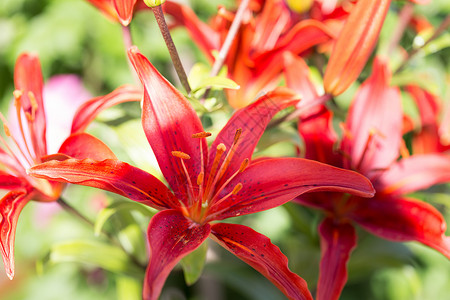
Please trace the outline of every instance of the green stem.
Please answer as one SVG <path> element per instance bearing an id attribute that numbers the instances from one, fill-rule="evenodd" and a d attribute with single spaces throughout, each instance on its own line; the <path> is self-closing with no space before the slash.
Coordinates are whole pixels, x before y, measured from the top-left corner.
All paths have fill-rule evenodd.
<path id="1" fill-rule="evenodd" d="M 431 37 L 420 47 L 418 47 L 409 52 L 407 56 L 400 66 L 395 70 L 394 74 L 398 73 L 404 69 L 414 55 L 415 55 L 422 49 L 427 45 L 438 37 L 443 32 L 450 26 L 450 16 L 447 16 Z"/>
<path id="2" fill-rule="evenodd" d="M 173 41 L 167 25 L 161 5 L 159 5 L 152 8 L 155 18 L 160 29 L 162 35 L 167 47 L 176 71 L 181 83 L 188 94 L 190 94 L 191 90 L 190 86 L 188 82 L 187 76 L 182 64 L 177 50 Z"/>

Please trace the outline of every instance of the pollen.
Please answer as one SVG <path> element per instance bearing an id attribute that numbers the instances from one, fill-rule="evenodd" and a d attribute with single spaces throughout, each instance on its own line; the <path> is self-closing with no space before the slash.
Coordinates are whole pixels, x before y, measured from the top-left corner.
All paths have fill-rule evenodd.
<path id="1" fill-rule="evenodd" d="M 210 132 L 199 132 L 201 133 L 196 133 L 192 135 L 192 138 L 204 138 L 208 137 L 212 135 Z"/>
<path id="2" fill-rule="evenodd" d="M 190 156 L 187 154 L 181 151 L 171 151 L 171 154 L 175 157 L 177 157 L 183 159 L 188 159 L 186 160 L 190 159 Z"/>
<path id="3" fill-rule="evenodd" d="M 6 136 L 11 137 L 11 134 L 9 128 L 6 123 L 3 123 L 4 131 L 6 135 Z"/>
<path id="4" fill-rule="evenodd" d="M 236 130 L 234 138 L 234 143 L 235 145 L 238 141 L 241 135 L 242 131 L 242 129 L 240 128 Z"/>
<path id="5" fill-rule="evenodd" d="M 242 183 L 238 183 L 234 188 L 232 192 L 233 195 L 236 195 L 243 187 Z"/>
<path id="6" fill-rule="evenodd" d="M 217 152 L 220 152 L 221 154 L 225 152 L 226 151 L 226 147 L 225 144 L 221 143 L 217 146 Z"/>
<path id="7" fill-rule="evenodd" d="M 249 163 L 249 159 L 247 157 L 246 160 L 245 158 L 241 164 L 239 171 L 241 173 L 245 170 Z"/>
<path id="8" fill-rule="evenodd" d="M 204 171 L 200 172 L 197 178 L 197 185 L 199 185 L 199 186 L 203 184 L 204 178 L 204 172 L 202 172 Z"/>

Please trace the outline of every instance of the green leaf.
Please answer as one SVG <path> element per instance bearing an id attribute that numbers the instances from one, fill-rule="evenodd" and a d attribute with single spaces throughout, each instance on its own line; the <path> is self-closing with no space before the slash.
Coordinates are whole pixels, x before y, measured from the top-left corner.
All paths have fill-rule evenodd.
<path id="1" fill-rule="evenodd" d="M 143 276 L 143 270 L 134 264 L 125 252 L 119 248 L 102 242 L 87 240 L 73 240 L 52 245 L 50 252 L 42 264 L 43 267 L 47 264 L 54 264 L 66 262 L 74 262 L 96 266 L 117 274 L 123 274 L 133 276 Z"/>
<path id="2" fill-rule="evenodd" d="M 100 235 L 102 229 L 107 220 L 112 216 L 122 210 L 130 211 L 135 210 L 146 216 L 152 217 L 156 212 L 152 210 L 148 207 L 138 203 L 134 202 L 115 202 L 100 212 L 96 220 L 94 230 L 96 236 Z"/>
<path id="3" fill-rule="evenodd" d="M 239 85 L 232 80 L 231 79 L 219 76 L 214 76 L 216 77 L 209 77 L 204 79 L 193 89 L 193 93 L 194 93 L 202 89 L 209 88 L 207 87 L 222 89 L 239 89 L 240 87 Z"/>
<path id="4" fill-rule="evenodd" d="M 118 276 L 117 279 L 117 299 L 120 300 L 138 300 L 142 299 L 142 284 L 141 280 L 138 280 L 135 278 L 130 277 L 126 276 Z"/>
<path id="5" fill-rule="evenodd" d="M 203 271 L 204 265 L 205 265 L 206 255 L 208 248 L 208 243 L 206 240 L 200 247 L 183 258 L 180 262 L 184 272 L 185 281 L 187 285 L 191 285 L 195 283 L 200 277 Z"/>

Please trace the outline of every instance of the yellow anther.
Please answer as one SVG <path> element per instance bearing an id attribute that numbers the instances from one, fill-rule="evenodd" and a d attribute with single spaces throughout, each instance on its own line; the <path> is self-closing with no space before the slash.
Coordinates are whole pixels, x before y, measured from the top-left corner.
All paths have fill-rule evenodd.
<path id="1" fill-rule="evenodd" d="M 249 163 L 249 159 L 247 157 L 241 164 L 239 171 L 239 172 L 243 172 L 245 170 Z"/>
<path id="2" fill-rule="evenodd" d="M 38 104 L 35 96 L 33 92 L 31 91 L 29 91 L 28 94 L 28 96 L 30 100 L 31 106 L 34 111 L 38 108 Z"/>
<path id="3" fill-rule="evenodd" d="M 197 178 L 197 185 L 202 185 L 204 180 L 204 172 L 200 172 Z"/>
<path id="4" fill-rule="evenodd" d="M 11 134 L 9 128 L 6 124 L 7 123 L 3 123 L 3 125 L 6 136 L 11 137 Z"/>
<path id="5" fill-rule="evenodd" d="M 242 131 L 242 130 L 240 127 L 238 130 L 237 128 L 234 138 L 234 142 L 232 143 L 236 144 L 238 141 L 241 135 Z"/>
<path id="6" fill-rule="evenodd" d="M 232 192 L 233 195 L 235 195 L 241 190 L 243 186 L 242 183 L 238 183 L 234 188 Z"/>
<path id="7" fill-rule="evenodd" d="M 23 94 L 24 93 L 20 90 L 15 90 L 13 93 L 14 98 L 17 100 L 19 100 Z"/>
<path id="8" fill-rule="evenodd" d="M 176 157 L 183 159 L 190 159 L 190 156 L 187 154 L 181 151 L 171 151 L 171 154 Z"/>
<path id="9" fill-rule="evenodd" d="M 204 138 L 208 137 L 212 135 L 210 132 L 199 132 L 201 133 L 196 133 L 192 135 L 192 138 Z"/>
<path id="10" fill-rule="evenodd" d="M 220 143 L 217 147 L 217 152 L 220 152 L 220 155 L 224 153 L 226 150 L 226 146 L 222 143 Z M 219 155 L 218 153 L 217 155 Z"/>

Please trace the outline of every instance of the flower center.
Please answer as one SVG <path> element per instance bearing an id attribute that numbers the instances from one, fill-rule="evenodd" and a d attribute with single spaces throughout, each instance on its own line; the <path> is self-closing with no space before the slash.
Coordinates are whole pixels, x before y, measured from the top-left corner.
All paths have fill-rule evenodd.
<path id="1" fill-rule="evenodd" d="M 200 141 L 201 161 L 201 170 L 197 175 L 196 186 L 194 186 L 191 180 L 184 161 L 192 158 L 187 154 L 180 151 L 172 151 L 171 154 L 180 159 L 181 168 L 186 179 L 188 198 L 187 205 L 180 201 L 181 209 L 185 215 L 195 222 L 200 224 L 204 223 L 209 211 L 210 207 L 221 203 L 232 196 L 237 194 L 243 187 L 242 183 L 238 182 L 230 192 L 224 196 L 220 196 L 221 193 L 237 175 L 245 170 L 249 163 L 249 158 L 243 160 L 238 170 L 228 177 L 224 176 L 227 172 L 239 142 L 242 130 L 237 128 L 231 148 L 227 152 L 227 148 L 222 142 L 217 146 L 216 153 L 207 178 L 205 178 L 205 166 L 203 150 Z M 211 136 L 211 133 L 205 132 L 193 134 L 192 138 L 203 138 Z"/>

